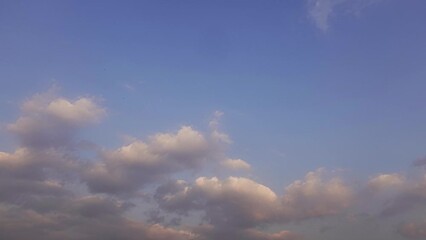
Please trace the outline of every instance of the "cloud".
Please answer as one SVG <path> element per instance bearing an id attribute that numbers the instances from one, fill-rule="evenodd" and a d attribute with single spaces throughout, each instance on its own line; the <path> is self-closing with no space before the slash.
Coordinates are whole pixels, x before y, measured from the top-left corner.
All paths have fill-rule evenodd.
<path id="1" fill-rule="evenodd" d="M 236 170 L 250 170 L 251 168 L 250 164 L 249 164 L 243 160 L 239 159 L 228 159 L 221 162 L 221 165 L 229 169 Z"/>
<path id="2" fill-rule="evenodd" d="M 328 23 L 330 15 L 331 15 L 335 6 L 343 2 L 345 2 L 345 0 L 308 0 L 309 8 L 309 15 L 314 21 L 316 25 L 319 29 L 323 31 L 327 31 L 329 27 L 329 23 Z"/>
<path id="3" fill-rule="evenodd" d="M 402 213 L 407 212 L 420 206 L 426 206 L 426 175 L 419 179 L 415 179 L 408 182 L 401 188 L 399 190 L 392 198 L 388 198 L 385 206 L 381 214 L 381 215 L 386 217 L 395 216 Z"/>
<path id="4" fill-rule="evenodd" d="M 304 180 L 299 180 L 294 182 L 287 187 L 283 199 L 284 214 L 286 218 L 293 219 L 304 219 L 338 214 L 341 210 L 350 206 L 353 200 L 354 194 L 351 188 L 344 184 L 340 178 L 334 177 L 328 179 L 324 176 L 326 173 L 324 169 L 318 169 L 318 170 L 307 173 Z"/>
<path id="5" fill-rule="evenodd" d="M 353 14 L 357 14 L 364 8 L 382 0 L 307 0 L 308 8 L 308 13 L 309 17 L 313 20 L 315 24 L 321 31 L 325 32 L 330 28 L 329 24 L 330 18 L 334 15 L 337 7 L 339 11 L 348 12 Z"/>
<path id="6" fill-rule="evenodd" d="M 424 158 L 420 158 L 413 162 L 413 165 L 417 167 L 426 166 L 426 157 L 422 157 Z"/>
<path id="7" fill-rule="evenodd" d="M 77 129 L 99 121 L 106 114 L 106 110 L 95 103 L 94 99 L 88 98 L 79 98 L 74 101 L 55 96 L 54 89 L 42 94 L 37 94 L 22 104 L 21 109 L 22 114 L 15 122 L 8 125 L 7 128 L 12 133 L 16 134 L 22 145 L 26 147 L 37 148 L 62 147 L 69 146 L 74 135 Z"/>
<path id="8" fill-rule="evenodd" d="M 232 142 L 231 138 L 225 133 L 221 131 L 220 131 L 219 127 L 220 125 L 220 121 L 224 113 L 220 111 L 215 111 L 212 119 L 209 123 L 209 126 L 211 130 L 211 139 L 219 143 L 231 144 Z"/>
<path id="9" fill-rule="evenodd" d="M 368 184 L 368 188 L 372 191 L 375 192 L 398 188 L 402 188 L 406 182 L 406 179 L 402 175 L 394 173 L 395 174 L 381 174 L 369 180 Z"/>
<path id="10" fill-rule="evenodd" d="M 282 223 L 326 216 L 335 215 L 350 205 L 352 198 L 352 191 L 337 178 L 323 179 L 323 170 L 307 173 L 304 180 L 296 181 L 288 186 L 283 196 L 279 197 L 276 193 L 266 186 L 247 178 L 237 177 L 231 177 L 224 179 L 200 177 L 191 185 L 182 180 L 168 183 L 158 188 L 155 198 L 161 208 L 169 212 L 174 212 L 180 214 L 187 214 L 193 211 L 199 211 L 204 213 L 204 219 L 222 232 L 236 232 L 253 228 L 260 225 L 270 223 Z"/>
<path id="11" fill-rule="evenodd" d="M 360 191 L 355 191 L 338 176 L 323 169 L 308 172 L 303 178 L 288 185 L 281 194 L 266 185 L 247 177 L 233 176 L 223 178 L 213 177 L 190 177 L 200 174 L 199 169 L 206 170 L 216 164 L 235 170 L 251 170 L 251 166 L 240 158 L 227 158 L 225 149 L 231 142 L 229 136 L 220 130 L 220 119 L 224 113 L 215 112 L 207 131 L 203 132 L 191 126 L 183 126 L 172 132 L 162 132 L 143 138 L 131 138 L 121 147 L 107 149 L 99 146 L 95 149 L 84 140 L 76 142 L 79 131 L 99 122 L 106 114 L 106 110 L 91 97 L 82 97 L 70 100 L 50 91 L 32 97 L 22 104 L 20 116 L 6 128 L 19 139 L 19 145 L 13 152 L 0 151 L 0 239 L 63 239 L 67 240 L 122 239 L 138 239 L 159 240 L 163 239 L 194 240 L 236 239 L 249 240 L 294 240 L 304 238 L 297 233 L 285 230 L 286 224 L 321 218 L 328 223 L 334 219 L 345 219 L 345 213 L 355 213 L 361 209 L 360 205 L 367 202 L 375 206 L 379 213 L 371 218 L 386 221 L 384 217 L 398 216 L 426 206 L 426 175 L 421 178 L 411 178 L 398 173 L 378 174 L 364 182 Z M 399 226 L 398 233 L 409 238 L 424 238 L 422 222 L 410 222 Z M 142 209 L 147 210 L 149 216 L 139 215 L 145 220 L 135 220 L 128 217 L 138 213 Z M 365 230 L 372 223 L 364 221 L 361 227 Z M 174 180 L 178 176 L 188 180 Z M 348 219 L 346 225 L 354 226 Z M 278 226 L 285 228 L 277 230 Z"/>
<path id="12" fill-rule="evenodd" d="M 127 239 L 131 240 L 135 239 L 160 240 L 172 239 L 185 240 L 195 239 L 196 235 L 188 231 L 169 228 L 156 224 L 151 225 L 128 219 L 122 216 L 127 209 L 127 205 L 112 199 L 96 196 L 84 196 L 86 197 L 62 199 L 62 205 L 57 205 L 46 212 L 40 212 L 36 210 L 22 208 L 14 206 L 0 205 L 0 239 L 21 239 L 48 240 L 52 239 L 79 240 L 109 239 L 112 240 Z"/>
<path id="13" fill-rule="evenodd" d="M 303 238 L 302 236 L 296 233 L 289 231 L 281 231 L 273 233 L 265 232 L 261 231 L 257 229 L 248 229 L 232 231 L 223 231 L 223 229 L 218 229 L 211 225 L 207 224 L 204 224 L 200 226 L 193 229 L 193 231 L 197 233 L 200 236 L 199 239 L 204 240 L 213 240 L 217 239 L 226 240 L 232 240 L 236 239 L 245 240 L 302 240 Z"/>
<path id="14" fill-rule="evenodd" d="M 410 239 L 425 239 L 426 237 L 426 222 L 422 221 L 424 222 L 412 222 L 401 224 L 398 229 L 398 233 L 403 236 Z"/>
<path id="15" fill-rule="evenodd" d="M 209 141 L 203 134 L 189 126 L 183 126 L 175 133 L 159 133 L 149 138 L 147 142 L 141 140 L 137 140 L 125 146 L 119 148 L 113 151 L 105 151 L 102 155 L 102 160 L 89 167 L 84 171 L 83 178 L 87 183 L 92 192 L 119 193 L 127 193 L 136 191 L 145 185 L 159 180 L 174 173 L 198 168 L 211 158 L 210 154 L 214 151 L 215 144 Z"/>
<path id="16" fill-rule="evenodd" d="M 275 233 L 267 233 L 254 229 L 250 229 L 243 231 L 242 235 L 246 238 L 244 239 L 253 240 L 295 240 L 302 239 L 302 237 L 298 234 L 288 231 L 282 231 Z"/>
<path id="17" fill-rule="evenodd" d="M 194 186 L 189 186 L 185 181 L 178 181 L 169 183 L 158 188 L 155 198 L 163 209 L 173 212 L 182 213 L 188 212 L 192 210 L 199 210 L 205 212 L 205 217 L 210 223 L 224 227 L 246 227 L 254 225 L 257 222 L 262 222 L 267 220 L 273 218 L 274 210 L 279 206 L 278 198 L 272 190 L 265 186 L 246 178 L 230 177 L 224 180 L 213 178 L 200 177 L 196 180 Z"/>

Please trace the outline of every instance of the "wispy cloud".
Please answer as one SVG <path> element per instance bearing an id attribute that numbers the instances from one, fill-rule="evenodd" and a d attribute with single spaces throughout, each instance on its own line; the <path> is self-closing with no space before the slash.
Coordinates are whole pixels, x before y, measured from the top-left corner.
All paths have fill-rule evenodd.
<path id="1" fill-rule="evenodd" d="M 325 32 L 329 29 L 330 25 L 330 20 L 333 16 L 338 14 L 345 13 L 357 14 L 364 8 L 374 3 L 381 1 L 382 0 L 307 0 L 308 6 L 308 14 L 315 24 L 321 31 Z"/>

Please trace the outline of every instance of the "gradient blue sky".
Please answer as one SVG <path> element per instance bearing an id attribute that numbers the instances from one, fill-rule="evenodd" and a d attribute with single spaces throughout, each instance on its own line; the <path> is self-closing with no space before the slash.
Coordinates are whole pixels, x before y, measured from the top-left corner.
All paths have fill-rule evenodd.
<path id="1" fill-rule="evenodd" d="M 426 2 L 419 0 L 254 0 L 118 1 L 4 1 L 0 2 L 0 122 L 3 128 L 0 138 L 0 151 L 13 152 L 20 143 L 5 127 L 19 117 L 20 105 L 34 94 L 46 92 L 53 86 L 59 86 L 60 95 L 70 99 L 88 96 L 95 98 L 107 111 L 105 119 L 94 127 L 84 129 L 79 136 L 106 148 L 114 149 L 123 145 L 123 135 L 144 139 L 159 132 L 173 132 L 185 124 L 206 132 L 215 111 L 224 112 L 220 128 L 230 136 L 233 142 L 226 149 L 227 157 L 243 159 L 253 167 L 248 176 L 278 192 L 295 180 L 316 169 L 344 170 L 348 182 L 360 182 L 382 173 L 408 174 L 415 171 L 412 162 L 426 156 Z M 216 169 L 202 169 L 203 175 L 225 177 L 226 173 Z M 297 227 L 298 233 L 303 233 L 303 227 Z"/>

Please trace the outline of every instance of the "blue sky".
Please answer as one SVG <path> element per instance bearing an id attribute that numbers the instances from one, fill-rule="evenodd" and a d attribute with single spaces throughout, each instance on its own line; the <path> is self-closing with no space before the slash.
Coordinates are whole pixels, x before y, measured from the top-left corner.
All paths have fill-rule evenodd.
<path id="1" fill-rule="evenodd" d="M 129 214 L 142 219 L 141 232 L 147 234 L 151 222 L 136 213 L 138 209 L 152 209 L 169 218 L 188 205 L 171 207 L 163 202 L 141 203 L 135 192 L 153 197 L 158 189 L 167 189 L 166 180 L 172 181 L 184 178 L 198 200 L 202 187 L 197 179 L 218 177 L 221 184 L 232 182 L 228 176 L 239 177 L 239 184 L 249 184 L 245 180 L 263 184 L 279 195 L 298 179 L 309 180 L 309 171 L 318 181 L 321 174 L 341 179 L 357 200 L 374 181 L 384 181 L 393 188 L 385 202 L 398 202 L 398 196 L 425 194 L 424 167 L 413 167 L 414 160 L 421 162 L 426 155 L 426 110 L 425 106 L 426 72 L 426 3 L 419 0 L 270 0 L 160 1 L 0 1 L 0 100 L 1 118 L 0 150 L 6 162 L 21 156 L 14 150 L 23 149 L 29 152 L 26 160 L 36 162 L 36 153 L 52 151 L 62 156 L 73 156 L 74 168 L 46 164 L 39 167 L 61 174 L 43 173 L 42 181 L 53 179 L 73 186 L 76 203 L 82 195 L 102 201 L 115 201 L 136 204 L 116 217 L 125 222 L 124 215 Z M 197 216 L 181 217 L 183 222 L 172 229 L 186 229 L 209 239 L 241 238 L 252 239 L 323 239 L 339 239 L 348 234 L 348 227 L 334 225 L 351 214 L 362 214 L 359 201 L 349 201 L 338 210 L 324 211 L 321 223 L 316 216 L 287 213 L 272 219 L 252 222 L 249 228 L 222 229 L 220 219 L 212 218 L 206 221 L 214 230 L 196 229 L 188 223 L 198 222 L 197 214 L 212 214 L 210 206 L 199 209 L 184 209 L 196 212 Z M 106 186 L 115 181 L 96 174 L 102 164 L 109 171 L 118 164 L 121 173 L 109 172 L 112 177 L 130 170 L 113 161 L 131 158 L 117 154 L 122 147 L 134 144 L 138 156 L 142 154 L 140 142 L 147 143 L 147 151 L 168 162 L 178 161 L 172 166 L 158 165 L 156 169 L 165 168 L 153 177 L 142 168 L 134 179 L 126 179 L 128 185 Z M 378 231 L 364 239 L 386 239 L 425 238 L 416 229 L 426 227 L 426 219 L 408 211 L 382 221 L 377 206 L 369 214 L 368 218 L 386 226 L 384 232 Z M 0 164 L 0 176 L 11 185 L 20 179 Z M 18 220 L 31 210 L 44 217 L 50 217 L 35 207 L 29 209 L 19 206 Z M 188 145 L 199 144 L 199 148 L 178 145 L 169 147 L 180 135 Z M 12 230 L 0 227 L 0 236 L 19 239 Z M 293 228 L 296 235 L 260 235 Z M 325 222 L 330 222 L 330 230 L 323 233 L 312 231 Z M 249 172 L 237 161 L 227 165 L 225 161 L 238 159 L 250 165 Z M 189 162 L 182 162 L 182 155 L 171 157 L 174 153 L 184 151 Z M 341 199 L 337 196 L 315 196 L 319 199 Z M 327 189 L 327 181 L 323 180 L 316 188 Z M 378 205 L 382 196 L 371 200 L 372 207 Z M 13 204 L 0 197 L 0 202 L 9 208 Z M 74 240 L 72 233 L 65 229 L 63 234 Z M 61 177 L 70 174 L 76 176 L 72 181 Z M 359 228 L 366 228 L 365 220 L 359 220 Z M 424 208 L 426 203 L 424 199 L 416 205 Z M 264 232 L 252 232 L 266 225 Z M 214 134 L 229 137 L 233 143 Z M 41 193 L 22 194 L 43 197 Z M 197 133 L 206 139 L 200 143 Z M 41 180 L 31 178 L 30 184 Z"/>

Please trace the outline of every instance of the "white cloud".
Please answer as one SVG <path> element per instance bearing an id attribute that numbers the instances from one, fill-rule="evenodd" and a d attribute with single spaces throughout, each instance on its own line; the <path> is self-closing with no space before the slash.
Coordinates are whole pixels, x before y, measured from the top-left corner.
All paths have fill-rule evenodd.
<path id="1" fill-rule="evenodd" d="M 353 191 L 346 185 L 343 182 L 340 178 L 336 177 L 329 179 L 324 179 L 325 169 L 318 169 L 318 170 L 307 173 L 304 180 L 299 180 L 294 182 L 287 187 L 283 199 L 283 206 L 286 217 L 297 219 L 304 219 L 338 214 L 342 210 L 350 206 L 353 200 Z"/>
<path id="2" fill-rule="evenodd" d="M 329 25 L 330 19 L 335 13 L 337 8 L 339 8 L 338 10 L 345 13 L 349 12 L 355 14 L 359 13 L 362 9 L 374 3 L 381 1 L 382 0 L 307 0 L 308 6 L 308 12 L 309 16 L 314 22 L 317 27 L 324 32 L 325 32 L 329 29 Z"/>
<path id="3" fill-rule="evenodd" d="M 250 170 L 251 168 L 250 164 L 241 159 L 228 159 L 221 162 L 221 165 L 229 169 L 236 170 Z"/>
<path id="4" fill-rule="evenodd" d="M 404 176 L 397 174 L 393 173 L 395 174 L 381 174 L 369 180 L 368 185 L 369 188 L 373 191 L 381 191 L 389 189 L 400 188 L 406 183 Z"/>
<path id="5" fill-rule="evenodd" d="M 224 114 L 223 112 L 219 111 L 215 111 L 213 115 L 213 117 L 209 123 L 209 125 L 211 132 L 211 136 L 212 140 L 218 143 L 229 144 L 233 143 L 232 142 L 231 138 L 225 133 L 221 131 L 220 132 L 219 126 L 220 128 L 220 121 Z"/>
<path id="6" fill-rule="evenodd" d="M 87 123 L 98 122 L 106 113 L 105 109 L 99 107 L 92 99 L 86 98 L 80 98 L 74 101 L 70 101 L 62 98 L 52 100 L 46 108 L 46 113 L 56 117 L 65 121 L 71 124 L 82 125 Z"/>
<path id="7" fill-rule="evenodd" d="M 210 157 L 211 152 L 214 151 L 213 143 L 211 143 L 205 138 L 203 134 L 188 126 L 183 126 L 175 133 L 159 133 L 149 138 L 148 142 L 137 140 L 114 151 L 104 151 L 101 161 L 87 168 L 83 177 L 92 191 L 97 192 L 120 193 L 127 193 L 136 191 L 144 185 L 161 179 L 171 174 L 201 167 Z"/>
<path id="8" fill-rule="evenodd" d="M 163 186 L 157 190 L 156 198 L 161 207 L 172 212 L 184 213 L 193 210 L 199 210 L 205 212 L 205 217 L 211 223 L 216 226 L 225 224 L 231 228 L 249 227 L 258 222 L 266 221 L 273 218 L 279 203 L 277 195 L 269 188 L 263 185 L 246 178 L 230 177 L 224 180 L 220 180 L 214 177 L 213 178 L 199 177 L 192 186 L 183 181 L 173 182 Z"/>
<path id="9" fill-rule="evenodd" d="M 95 103 L 94 99 L 88 98 L 79 98 L 75 101 L 71 101 L 60 97 L 56 97 L 52 90 L 42 94 L 37 94 L 22 104 L 22 115 L 13 123 L 8 125 L 7 129 L 11 132 L 17 135 L 23 146 L 35 148 L 66 147 L 70 144 L 76 130 L 81 127 L 87 126 L 88 124 L 97 122 L 106 114 L 106 110 Z"/>
<path id="10" fill-rule="evenodd" d="M 339 178 L 335 177 L 328 180 L 323 178 L 323 170 L 307 173 L 304 180 L 296 181 L 288 186 L 284 195 L 280 197 L 268 187 L 246 178 L 238 177 L 232 177 L 222 180 L 214 178 L 199 177 L 194 184 L 190 185 L 183 181 L 169 183 L 158 188 L 157 193 L 155 197 L 161 208 L 167 211 L 185 214 L 194 211 L 201 211 L 210 224 L 217 228 L 233 229 L 233 231 L 252 228 L 264 223 L 280 223 L 334 215 L 349 207 L 352 202 L 352 190 L 344 184 Z"/>
<path id="11" fill-rule="evenodd" d="M 9 130 L 19 138 L 22 144 L 13 152 L 0 152 L 0 239 L 63 239 L 67 240 L 118 239 L 146 239 L 151 240 L 172 239 L 185 240 L 194 239 L 207 240 L 211 239 L 274 240 L 295 240 L 303 237 L 290 231 L 271 232 L 269 226 L 338 215 L 342 216 L 346 209 L 356 212 L 361 204 L 352 204 L 356 200 L 382 192 L 378 197 L 366 198 L 365 202 L 376 201 L 372 204 L 379 213 L 377 217 L 401 215 L 419 207 L 426 207 L 426 177 L 413 179 L 396 173 L 377 175 L 369 179 L 359 192 L 354 192 L 341 178 L 321 169 L 307 173 L 305 177 L 288 185 L 282 194 L 278 194 L 269 187 L 251 179 L 242 177 L 198 177 L 194 181 L 172 180 L 175 175 L 205 167 L 211 160 L 231 169 L 249 170 L 251 166 L 242 159 L 225 159 L 222 144 L 230 144 L 229 136 L 219 130 L 219 118 L 224 114 L 217 111 L 209 125 L 211 131 L 201 132 L 190 126 L 183 126 L 174 132 L 158 133 L 144 139 L 132 138 L 123 146 L 110 150 L 99 150 L 98 155 L 83 163 L 79 155 L 81 149 L 74 146 L 76 133 L 82 128 L 98 122 L 107 111 L 90 98 L 79 98 L 73 101 L 48 93 L 34 96 L 22 104 L 22 114 L 17 121 L 9 125 Z M 397 232 L 409 238 L 423 238 L 424 222 L 409 222 L 398 227 Z M 124 217 L 135 206 L 148 207 L 155 212 L 145 223 Z M 158 208 L 152 202 L 146 205 L 134 199 L 143 188 L 145 196 L 156 201 Z M 177 229 L 159 224 L 171 221 L 173 217 L 182 221 L 173 221 Z M 182 225 L 188 215 L 192 223 L 200 223 L 192 226 Z M 80 196 L 87 193 L 86 185 L 91 193 L 86 196 Z M 149 183 L 152 188 L 144 188 Z M 171 180 L 164 185 L 166 179 Z"/>

